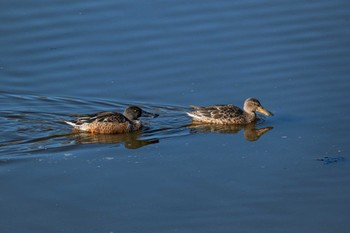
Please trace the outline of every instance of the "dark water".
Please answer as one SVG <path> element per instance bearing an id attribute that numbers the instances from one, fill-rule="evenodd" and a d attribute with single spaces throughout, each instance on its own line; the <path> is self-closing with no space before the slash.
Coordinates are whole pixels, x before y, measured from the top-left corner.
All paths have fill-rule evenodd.
<path id="1" fill-rule="evenodd" d="M 0 232 L 180 232 L 347 232 L 350 227 L 349 113 L 350 65 L 350 3 L 346 1 L 251 1 L 175 1 L 106 1 L 1 1 L 0 6 L 0 125 L 0 167 L 1 187 Z M 143 118 L 146 126 L 141 132 L 124 135 L 102 135 L 74 134 L 63 121 L 72 118 L 72 114 L 122 110 L 131 103 L 161 115 L 156 119 Z M 252 95 L 276 115 L 260 120 L 257 124 L 246 128 L 189 127 L 190 120 L 185 114 L 189 105 L 232 104 L 242 106 L 244 100 Z"/>

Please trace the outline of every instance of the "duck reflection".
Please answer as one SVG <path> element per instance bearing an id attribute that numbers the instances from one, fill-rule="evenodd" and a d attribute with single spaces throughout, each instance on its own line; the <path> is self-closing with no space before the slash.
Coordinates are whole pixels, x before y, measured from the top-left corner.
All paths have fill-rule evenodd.
<path id="1" fill-rule="evenodd" d="M 69 137 L 74 139 L 76 144 L 102 143 L 112 144 L 117 143 L 124 143 L 125 148 L 130 149 L 135 149 L 148 145 L 158 143 L 159 141 L 158 139 L 154 139 L 142 140 L 139 139 L 140 135 L 140 132 L 135 132 L 123 134 L 94 134 L 79 132 L 75 132 L 77 133 L 70 134 L 70 136 Z"/>
<path id="2" fill-rule="evenodd" d="M 243 129 L 244 131 L 244 136 L 246 140 L 250 141 L 254 141 L 258 140 L 261 136 L 270 130 L 274 128 L 270 126 L 269 127 L 257 128 L 256 126 L 256 122 L 244 125 L 236 125 L 232 124 L 230 125 L 208 124 L 201 124 L 194 122 L 193 122 L 187 126 L 190 130 L 191 133 L 204 133 L 213 132 L 225 134 L 233 134 L 237 133 L 241 130 Z"/>

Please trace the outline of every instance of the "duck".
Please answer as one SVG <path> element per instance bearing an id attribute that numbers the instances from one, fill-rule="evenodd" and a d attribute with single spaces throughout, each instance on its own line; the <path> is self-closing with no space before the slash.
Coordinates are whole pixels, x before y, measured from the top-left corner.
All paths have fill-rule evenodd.
<path id="1" fill-rule="evenodd" d="M 125 109 L 123 113 L 115 112 L 101 112 L 90 114 L 78 115 L 77 119 L 70 121 L 65 121 L 66 124 L 72 125 L 74 130 L 95 134 L 121 134 L 136 131 L 142 129 L 142 123 L 139 117 L 144 116 L 150 116 L 154 118 L 158 116 L 158 114 L 150 113 L 143 110 L 137 106 L 130 106 Z"/>
<path id="2" fill-rule="evenodd" d="M 222 124 L 220 125 L 231 124 L 248 124 L 257 121 L 257 116 L 256 112 L 259 112 L 267 116 L 273 116 L 273 113 L 264 108 L 259 101 L 255 98 L 250 97 L 245 100 L 243 110 L 240 108 L 231 104 L 227 105 L 215 105 L 200 107 L 191 105 L 190 107 L 194 110 L 186 113 L 193 119 L 193 123 Z"/>

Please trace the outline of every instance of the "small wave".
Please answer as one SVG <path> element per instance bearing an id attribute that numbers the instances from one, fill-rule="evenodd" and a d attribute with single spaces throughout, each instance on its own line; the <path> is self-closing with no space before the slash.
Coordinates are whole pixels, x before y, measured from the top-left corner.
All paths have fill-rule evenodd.
<path id="1" fill-rule="evenodd" d="M 237 133 L 242 129 L 244 132 L 244 136 L 247 140 L 252 141 L 258 140 L 261 135 L 274 127 L 262 127 L 258 128 L 255 124 L 244 127 L 234 127 L 234 129 L 227 127 L 208 125 L 191 125 L 191 119 L 184 113 L 190 109 L 182 106 L 163 105 L 141 102 L 126 102 L 103 99 L 83 99 L 67 97 L 52 97 L 29 95 L 18 95 L 7 93 L 3 93 L 0 97 L 5 103 L 14 103 L 7 106 L 5 110 L 0 111 L 0 122 L 3 128 L 1 133 L 4 139 L 0 143 L 0 158 L 6 158 L 18 157 L 22 155 L 29 156 L 33 156 L 33 154 L 46 154 L 61 151 L 69 150 L 78 145 L 91 144 L 109 144 L 124 145 L 125 148 L 134 149 L 161 142 L 164 139 L 187 136 L 191 134 L 200 133 Z M 121 135 L 95 135 L 72 132 L 71 127 L 64 123 L 64 121 L 74 118 L 74 114 L 91 113 L 102 111 L 118 111 L 122 112 L 128 105 L 137 105 L 149 112 L 159 114 L 158 118 L 143 118 L 144 128 L 138 132 Z M 265 120 L 260 120 L 257 124 L 262 124 Z"/>
<path id="2" fill-rule="evenodd" d="M 0 122 L 3 128 L 2 133 L 4 138 L 0 143 L 0 154 L 1 158 L 10 158 L 14 156 L 38 154 L 64 150 L 71 148 L 71 145 L 89 144 L 96 143 L 123 143 L 125 147 L 130 149 L 155 143 L 164 138 L 183 136 L 189 134 L 189 130 L 184 125 L 189 122 L 184 112 L 186 108 L 178 106 L 162 106 L 155 104 L 151 104 L 140 102 L 133 102 L 125 103 L 103 99 L 92 100 L 67 97 L 53 97 L 29 95 L 19 95 L 8 93 L 1 93 L 0 98 L 4 103 L 11 103 L 4 110 L 0 111 Z M 72 119 L 74 113 L 91 113 L 101 111 L 121 111 L 130 104 L 138 105 L 147 111 L 156 113 L 160 115 L 158 118 L 152 119 L 143 118 L 145 126 L 143 130 L 137 134 L 119 135 L 105 135 L 97 136 L 72 133 L 70 126 L 65 124 L 64 120 Z"/>

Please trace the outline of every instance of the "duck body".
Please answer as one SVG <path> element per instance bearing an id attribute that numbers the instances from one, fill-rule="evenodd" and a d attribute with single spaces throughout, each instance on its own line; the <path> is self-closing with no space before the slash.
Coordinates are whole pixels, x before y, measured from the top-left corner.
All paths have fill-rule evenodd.
<path id="1" fill-rule="evenodd" d="M 254 121 L 256 117 L 255 113 L 251 114 L 248 114 L 238 107 L 233 105 L 214 105 L 210 106 L 201 107 L 195 106 L 191 106 L 194 110 L 194 111 L 186 113 L 193 118 L 193 121 L 198 122 L 208 123 L 215 124 L 247 124 Z"/>
<path id="2" fill-rule="evenodd" d="M 143 111 L 139 107 L 135 106 L 130 106 L 125 110 L 123 114 L 116 112 L 102 112 L 91 114 L 79 115 L 76 120 L 70 121 L 64 121 L 68 124 L 74 127 L 75 130 L 99 134 L 117 134 L 126 133 L 138 130 L 142 128 L 142 122 L 138 119 L 141 115 L 152 114 L 147 112 Z"/>
<path id="3" fill-rule="evenodd" d="M 274 115 L 266 109 L 262 107 L 262 106 L 258 100 L 254 98 L 248 98 L 244 103 L 244 107 L 242 111 L 242 109 L 236 106 L 232 105 L 214 105 L 202 107 L 192 106 L 193 111 L 186 113 L 193 118 L 193 123 L 198 123 L 221 124 L 248 124 L 254 122 L 257 118 L 256 111 L 264 114 L 268 116 Z"/>

